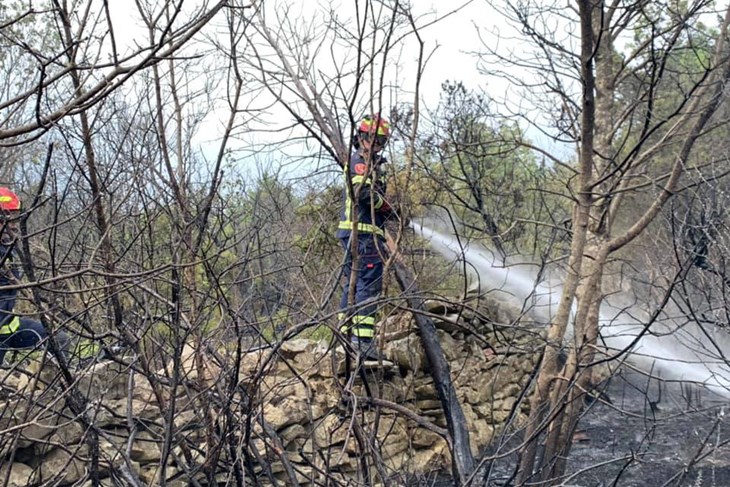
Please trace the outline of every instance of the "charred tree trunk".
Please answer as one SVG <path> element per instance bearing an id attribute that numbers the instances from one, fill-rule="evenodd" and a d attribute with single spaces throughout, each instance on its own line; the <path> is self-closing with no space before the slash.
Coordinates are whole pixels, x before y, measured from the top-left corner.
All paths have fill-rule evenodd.
<path id="1" fill-rule="evenodd" d="M 439 398 L 443 408 L 449 434 L 452 457 L 452 466 L 455 485 L 465 485 L 474 472 L 475 464 L 470 447 L 469 432 L 466 426 L 466 419 L 456 394 L 456 390 L 451 379 L 450 370 L 439 341 L 433 321 L 425 315 L 417 312 L 414 314 L 420 333 L 421 339 L 429 365 L 430 372 L 435 384 Z M 397 249 L 392 239 L 388 238 L 388 248 L 394 258 L 393 264 L 397 282 L 405 295 L 410 308 L 416 310 L 424 310 L 424 299 L 417 296 L 418 288 L 413 274 L 398 256 Z"/>

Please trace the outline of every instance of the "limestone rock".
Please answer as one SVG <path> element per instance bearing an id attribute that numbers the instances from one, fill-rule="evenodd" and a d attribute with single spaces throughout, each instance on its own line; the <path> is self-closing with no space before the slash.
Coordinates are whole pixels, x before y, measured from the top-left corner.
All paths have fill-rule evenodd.
<path id="1" fill-rule="evenodd" d="M 152 438 L 152 435 L 147 432 L 140 432 L 136 437 L 130 452 L 130 458 L 134 461 L 138 462 L 141 464 L 147 464 L 155 461 L 159 461 L 161 456 L 161 448 L 160 450 L 161 439 Z"/>
<path id="2" fill-rule="evenodd" d="M 182 373 L 186 380 L 198 381 L 205 386 L 209 386 L 216 382 L 220 377 L 221 373 L 221 367 L 203 350 L 196 350 L 192 344 L 186 343 L 183 348 L 180 359 L 180 368 Z"/>
<path id="3" fill-rule="evenodd" d="M 135 373 L 134 378 L 132 395 L 133 399 L 152 404 L 156 404 L 158 401 L 153 389 L 147 378 L 141 374 Z M 162 393 L 163 400 L 167 400 L 170 395 Z"/>
<path id="4" fill-rule="evenodd" d="M 402 367 L 412 371 L 421 371 L 426 361 L 425 357 L 425 353 L 421 344 L 420 337 L 414 334 L 410 334 L 404 338 L 386 343 L 384 349 L 384 354 L 386 358 Z"/>
<path id="5" fill-rule="evenodd" d="M 0 465 L 0 479 L 4 479 L 9 475 L 7 483 L 3 484 L 7 487 L 25 487 L 34 483 L 35 472 L 32 468 L 22 463 L 16 463 Z"/>
<path id="6" fill-rule="evenodd" d="M 426 358 L 411 313 L 398 313 L 387 318 L 378 325 L 378 342 L 385 357 L 398 365 L 387 369 L 368 370 L 366 384 L 357 376 L 348 384 L 333 372 L 342 361 L 342 348 L 306 339 L 289 340 L 278 349 L 269 348 L 243 354 L 240 369 L 240 382 L 230 391 L 220 387 L 221 370 L 212 356 L 186 345 L 182 359 L 183 384 L 172 392 L 169 383 L 169 365 L 160 372 L 158 390 L 164 403 L 177 399 L 173 423 L 173 454 L 165 471 L 169 486 L 182 487 L 192 481 L 179 473 L 190 468 L 194 470 L 210 457 L 209 447 L 220 440 L 253 450 L 283 485 L 289 480 L 280 457 L 285 454 L 305 487 L 323 480 L 319 468 L 345 486 L 361 480 L 358 459 L 364 454 L 354 435 L 353 424 L 359 426 L 390 473 L 421 475 L 451 467 L 447 443 L 441 436 L 423 428 L 391 408 L 360 399 L 368 394 L 399 405 L 443 428 L 447 425 L 436 389 L 426 370 Z M 503 429 L 511 409 L 517 409 L 516 422 L 524 420 L 527 403 L 515 405 L 538 358 L 544 339 L 533 329 L 500 326 L 487 322 L 487 310 L 482 298 L 466 305 L 441 300 L 427 305 L 453 327 L 437 330 L 470 433 L 471 447 L 477 454 Z M 101 470 L 108 475 L 111 466 L 125 465 L 123 455 L 127 450 L 129 417 L 141 427 L 131 447 L 132 467 L 146 486 L 160 484 L 160 447 L 168 416 L 159 406 L 149 380 L 122 363 L 109 361 L 94 364 L 77 376 L 80 389 L 90 400 L 84 412 L 102 430 Z M 17 457 L 19 476 L 30 475 L 25 463 L 38 461 L 35 482 L 74 483 L 87 475 L 86 445 L 82 445 L 83 423 L 68 412 L 59 382 L 34 383 L 32 375 L 23 382 L 18 374 L 0 373 L 0 389 L 16 394 L 21 385 L 39 401 L 31 407 L 18 396 L 4 403 L 9 406 L 0 417 L 0 427 L 18 432 L 22 449 Z M 261 417 L 276 431 L 282 443 L 281 448 L 266 437 Z M 251 443 L 243 445 L 243 424 L 252 420 Z M 230 349 L 216 352 L 228 366 L 234 363 Z M 231 472 L 218 472 L 221 482 L 231 481 Z M 466 330 L 477 326 L 483 335 L 476 337 Z M 342 402 L 343 389 L 353 401 Z M 232 436 L 207 438 L 208 433 Z M 257 472 L 263 472 L 263 465 L 253 465 Z M 228 443 L 220 454 L 228 455 Z"/>
<path id="7" fill-rule="evenodd" d="M 86 445 L 76 444 L 78 445 L 70 445 L 66 448 L 56 448 L 46 455 L 40 465 L 40 480 L 43 482 L 74 483 L 81 479 L 86 473 L 86 468 L 88 460 L 88 449 Z"/>
<path id="8" fill-rule="evenodd" d="M 258 350 L 256 351 L 247 353 L 242 357 L 240 369 L 240 373 L 242 378 L 242 382 L 247 383 L 259 370 L 264 364 L 270 354 L 263 350 Z"/>
<path id="9" fill-rule="evenodd" d="M 453 339 L 452 335 L 442 330 L 437 330 L 438 337 L 446 360 L 450 362 L 462 357 L 461 350 L 461 344 Z"/>
<path id="10" fill-rule="evenodd" d="M 418 330 L 414 319 L 412 313 L 408 312 L 401 313 L 389 316 L 377 325 L 378 333 L 386 337 L 386 342 L 403 338 L 408 335 L 412 334 Z"/>
<path id="11" fill-rule="evenodd" d="M 440 435 L 434 432 L 424 428 L 416 428 L 411 435 L 411 439 L 412 445 L 418 449 L 431 449 L 435 445 L 439 443 L 439 441 L 444 439 Z"/>
<path id="12" fill-rule="evenodd" d="M 294 424 L 303 422 L 307 417 L 307 412 L 309 408 L 306 401 L 300 399 L 295 397 L 287 397 L 276 405 L 269 404 L 265 405 L 263 412 L 265 420 L 277 431 L 287 426 Z"/>
<path id="13" fill-rule="evenodd" d="M 126 364 L 120 363 L 111 360 L 107 360 L 102 362 L 94 363 L 80 373 L 77 382 L 78 389 L 83 395 L 91 400 L 97 400 L 101 397 L 111 400 L 123 398 L 127 396 L 127 389 L 129 368 Z"/>
<path id="14" fill-rule="evenodd" d="M 290 426 L 283 429 L 279 434 L 283 442 L 288 443 L 292 442 L 296 439 L 303 438 L 307 438 L 308 434 L 307 430 L 300 424 L 295 424 Z"/>
<path id="15" fill-rule="evenodd" d="M 200 415 L 197 411 L 193 410 L 183 410 L 174 415 L 173 421 L 174 427 L 178 430 L 184 430 L 193 428 L 197 428 L 200 422 Z"/>
<path id="16" fill-rule="evenodd" d="M 305 352 L 297 354 L 293 359 L 293 365 L 302 375 L 332 376 L 332 357 L 333 349 L 325 344 L 315 342 L 316 346 L 306 348 Z"/>
<path id="17" fill-rule="evenodd" d="M 292 339 L 294 340 L 289 340 L 283 343 L 279 349 L 278 352 L 282 357 L 288 360 L 295 359 L 298 355 L 303 354 L 310 356 L 314 356 L 314 351 L 318 348 L 318 343 L 314 341 L 306 339 Z"/>
<path id="18" fill-rule="evenodd" d="M 302 379 L 294 377 L 290 379 L 283 380 L 279 377 L 267 377 L 262 382 L 260 389 L 262 396 L 262 400 L 274 405 L 278 404 L 285 399 L 293 397 L 304 400 L 310 399 L 309 388 L 303 383 Z"/>
<path id="19" fill-rule="evenodd" d="M 427 473 L 448 467 L 451 461 L 451 457 L 449 451 L 447 442 L 443 439 L 439 439 L 434 445 L 426 449 L 416 451 L 413 456 L 411 462 L 411 467 L 415 472 Z"/>
<path id="20" fill-rule="evenodd" d="M 482 449 L 488 445 L 492 440 L 495 433 L 495 429 L 493 425 L 489 424 L 486 420 L 481 419 L 475 421 L 470 432 L 470 441 L 472 450 L 475 455 L 479 455 Z"/>
<path id="21" fill-rule="evenodd" d="M 42 441 L 53 433 L 57 428 L 65 403 L 64 399 L 45 394 L 41 394 L 36 397 L 29 397 L 17 394 L 0 405 L 0 431 L 13 431 L 19 435 L 20 447 L 27 447 L 35 441 Z M 0 449 L 0 454 L 4 455 L 6 452 Z M 4 449 L 11 445 L 3 445 Z"/>
<path id="22" fill-rule="evenodd" d="M 432 380 L 425 380 L 425 379 L 414 384 L 414 391 L 417 399 L 438 399 L 438 394 Z"/>
<path id="23" fill-rule="evenodd" d="M 98 408 L 94 414 L 96 425 L 102 427 L 117 424 L 125 424 L 129 414 L 134 420 L 145 419 L 152 419 L 159 418 L 161 413 L 158 407 L 153 403 L 132 399 L 131 404 L 132 410 L 128 411 L 129 401 L 125 398 L 121 399 L 115 399 L 98 404 Z"/>
<path id="24" fill-rule="evenodd" d="M 99 483 L 100 487 L 116 487 L 114 481 L 108 478 L 102 478 Z M 94 487 L 94 483 L 92 480 L 88 480 L 82 484 L 81 487 Z"/>
<path id="25" fill-rule="evenodd" d="M 56 445 L 61 444 L 66 445 L 79 443 L 83 437 L 84 431 L 80 424 L 72 420 L 65 419 L 60 416 L 58 418 L 58 424 L 53 427 L 52 434 L 47 437 L 43 440 L 32 440 L 33 448 L 38 452 L 47 450 L 49 445 Z M 30 438 L 26 438 L 26 443 L 31 442 Z"/>

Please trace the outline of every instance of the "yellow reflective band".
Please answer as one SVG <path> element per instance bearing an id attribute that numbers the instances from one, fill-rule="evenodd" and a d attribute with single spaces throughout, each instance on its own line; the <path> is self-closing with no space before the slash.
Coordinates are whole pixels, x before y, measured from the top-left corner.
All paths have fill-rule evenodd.
<path id="1" fill-rule="evenodd" d="M 350 220 L 351 222 L 351 211 L 352 201 L 348 193 L 345 204 L 345 220 L 349 222 Z"/>
<path id="2" fill-rule="evenodd" d="M 356 315 L 351 318 L 351 323 L 343 324 L 340 328 L 341 333 L 346 333 L 350 331 L 365 331 L 370 330 L 370 332 L 374 333 L 376 319 L 372 316 L 362 315 Z M 363 336 L 362 334 L 357 336 Z"/>
<path id="3" fill-rule="evenodd" d="M 351 178 L 352 184 L 359 184 L 372 185 L 372 180 L 370 177 L 366 177 L 362 175 L 356 175 Z M 384 203 L 383 198 L 379 195 L 376 194 L 374 200 L 375 200 L 374 209 L 378 209 L 382 207 Z M 351 203 L 350 196 L 348 192 L 346 202 L 349 212 L 349 207 Z"/>
<path id="4" fill-rule="evenodd" d="M 0 196 L 0 203 L 5 203 L 13 201 L 13 198 L 9 196 Z"/>
<path id="5" fill-rule="evenodd" d="M 10 322 L 0 327 L 0 335 L 12 334 L 18 330 L 20 326 L 20 321 L 19 317 L 15 316 Z"/>
<path id="6" fill-rule="evenodd" d="M 382 236 L 384 236 L 383 230 L 374 225 L 361 223 L 358 223 L 357 226 L 358 232 L 365 233 L 370 233 Z M 353 231 L 353 222 L 345 220 L 339 222 L 338 229 L 345 230 Z"/>
<path id="7" fill-rule="evenodd" d="M 354 229 L 351 216 L 352 210 L 352 200 L 348 191 L 346 191 L 345 212 L 345 220 L 339 221 L 338 229 L 351 231 Z M 384 231 L 375 225 L 362 223 L 358 223 L 357 228 L 358 232 L 369 233 L 375 234 L 380 236 L 384 236 Z M 365 176 L 357 175 L 351 177 L 352 184 L 371 184 L 370 178 L 365 178 Z M 384 202 L 382 198 L 378 195 L 375 202 L 374 209 L 378 209 L 382 207 Z"/>
<path id="8" fill-rule="evenodd" d="M 373 316 L 361 315 L 355 315 L 352 319 L 353 324 L 358 325 L 369 325 L 374 326 L 375 324 L 375 317 Z"/>
<path id="9" fill-rule="evenodd" d="M 359 338 L 372 338 L 376 335 L 374 329 L 366 328 L 354 328 L 353 331 L 353 335 Z"/>
<path id="10" fill-rule="evenodd" d="M 371 185 L 372 183 L 371 179 L 364 176 L 358 175 L 359 176 L 354 176 L 351 178 L 352 184 L 362 184 Z"/>

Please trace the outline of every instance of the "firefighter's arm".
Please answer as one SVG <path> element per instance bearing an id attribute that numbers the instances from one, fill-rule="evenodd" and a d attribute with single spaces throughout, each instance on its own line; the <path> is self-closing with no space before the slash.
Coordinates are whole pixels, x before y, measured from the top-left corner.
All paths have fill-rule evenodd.
<path id="1" fill-rule="evenodd" d="M 368 208 L 377 213 L 386 215 L 389 219 L 393 212 L 392 205 L 389 204 L 386 194 L 385 178 L 380 168 L 385 159 L 381 157 L 378 165 L 373 166 L 361 160 L 352 161 L 351 170 L 351 181 L 355 190 L 357 195 L 358 203 L 361 207 Z"/>
<path id="2" fill-rule="evenodd" d="M 7 334 L 17 329 L 17 316 L 13 314 L 16 298 L 16 291 L 2 288 L 10 285 L 15 284 L 15 279 L 10 267 L 9 259 L 11 248 L 4 245 L 0 245 L 0 334 Z"/>
<path id="3" fill-rule="evenodd" d="M 357 195 L 358 204 L 364 207 L 370 207 L 377 212 L 381 211 L 388 208 L 387 202 L 383 193 L 376 188 L 373 183 L 373 176 L 364 164 L 356 164 L 351 178 L 352 185 Z"/>
<path id="4" fill-rule="evenodd" d="M 400 203 L 400 199 L 398 194 L 392 194 L 389 196 L 383 192 L 381 196 L 383 204 L 379 211 L 379 212 L 385 216 L 386 220 L 391 221 L 396 221 L 404 223 L 407 227 L 410 223 L 410 221 L 403 211 L 403 207 Z"/>

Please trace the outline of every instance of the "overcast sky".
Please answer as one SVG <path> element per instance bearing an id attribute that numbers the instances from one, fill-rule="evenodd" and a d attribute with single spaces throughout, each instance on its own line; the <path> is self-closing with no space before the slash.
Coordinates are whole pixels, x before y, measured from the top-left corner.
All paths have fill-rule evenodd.
<path id="1" fill-rule="evenodd" d="M 468 89 L 484 90 L 496 98 L 504 97 L 507 89 L 506 84 L 496 79 L 488 79 L 478 73 L 474 51 L 483 51 L 483 42 L 497 43 L 497 32 L 502 40 L 513 35 L 512 28 L 483 0 L 461 0 L 455 1 L 413 0 L 413 10 L 419 25 L 428 25 L 419 31 L 429 58 L 421 84 L 421 103 L 427 108 L 434 108 L 438 102 L 442 83 L 448 80 L 463 82 Z M 388 68 L 385 83 L 398 88 L 386 90 L 386 97 L 383 106 L 386 111 L 397 102 L 412 102 L 417 62 L 417 44 L 414 36 L 407 36 L 394 52 L 399 69 Z M 109 2 L 119 45 L 131 47 L 146 38 L 145 31 L 134 14 L 136 9 L 123 6 L 123 2 Z M 293 5 L 287 12 L 293 16 L 300 15 L 304 18 L 334 8 L 338 15 L 345 17 L 353 10 L 354 0 L 319 1 L 307 0 L 268 0 L 264 5 L 274 6 L 284 4 Z M 219 114 L 211 113 L 197 138 L 208 158 L 213 155 L 221 125 L 228 114 L 221 110 Z M 282 109 L 271 109 L 271 123 L 290 124 L 293 118 Z M 252 134 L 232 143 L 244 145 L 278 135 Z M 327 70 L 332 60 L 322 56 L 316 69 Z M 203 0 L 185 2 L 186 8 L 193 8 Z M 362 105 L 355 114 L 363 110 Z"/>
<path id="2" fill-rule="evenodd" d="M 484 82 L 477 73 L 475 57 L 467 52 L 481 50 L 481 44 L 475 23 L 489 30 L 507 28 L 494 23 L 500 19 L 484 0 L 462 0 L 454 1 L 418 0 L 413 2 L 413 10 L 422 25 L 439 18 L 420 32 L 425 44 L 425 49 L 430 58 L 421 86 L 424 99 L 430 102 L 438 99 L 442 83 L 447 80 L 462 80 L 473 88 Z M 110 2 L 110 7 L 117 37 L 117 43 L 121 50 L 134 48 L 140 41 L 146 41 L 146 33 L 139 20 L 136 10 L 123 2 Z M 306 15 L 312 15 L 317 8 L 324 12 L 331 6 L 341 15 L 346 17 L 348 10 L 352 10 L 353 0 L 339 0 L 335 3 L 297 0 L 268 0 L 265 5 L 279 5 L 288 3 L 299 6 Z M 403 68 L 401 86 L 407 86 L 414 72 L 417 52 L 415 38 L 409 37 L 398 47 L 403 50 L 400 62 Z M 195 0 L 184 3 L 190 8 L 194 5 L 199 5 L 202 0 Z"/>

